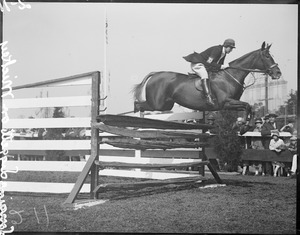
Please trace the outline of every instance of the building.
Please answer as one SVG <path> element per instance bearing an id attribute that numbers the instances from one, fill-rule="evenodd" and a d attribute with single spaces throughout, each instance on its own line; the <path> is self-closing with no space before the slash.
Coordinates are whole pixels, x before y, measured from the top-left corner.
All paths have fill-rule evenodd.
<path id="1" fill-rule="evenodd" d="M 268 107 L 269 113 L 278 109 L 280 105 L 284 105 L 284 103 L 288 98 L 289 93 L 287 90 L 287 82 L 282 77 L 278 80 L 273 80 L 268 76 L 267 80 L 268 94 Z M 247 88 L 244 92 L 240 100 L 247 102 L 251 105 L 258 103 L 262 102 L 265 107 L 266 91 L 266 83 L 265 83 L 267 75 L 259 74 L 255 74 L 255 83 Z M 245 81 L 246 85 L 253 82 L 254 78 L 249 75 Z"/>

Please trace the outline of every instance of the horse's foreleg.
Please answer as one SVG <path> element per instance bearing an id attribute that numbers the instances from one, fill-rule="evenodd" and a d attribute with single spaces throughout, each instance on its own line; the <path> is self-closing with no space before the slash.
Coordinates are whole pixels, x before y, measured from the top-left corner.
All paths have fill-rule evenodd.
<path id="1" fill-rule="evenodd" d="M 239 110 L 245 111 L 245 120 L 250 120 L 252 117 L 252 112 L 250 104 L 246 102 L 241 101 L 228 98 L 225 103 L 224 105 L 224 109 L 234 110 L 241 111 Z"/>

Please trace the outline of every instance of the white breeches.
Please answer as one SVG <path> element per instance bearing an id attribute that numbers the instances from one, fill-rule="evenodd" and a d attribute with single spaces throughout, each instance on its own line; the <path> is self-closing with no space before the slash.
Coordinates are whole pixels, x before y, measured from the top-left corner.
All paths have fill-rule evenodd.
<path id="1" fill-rule="evenodd" d="M 202 63 L 195 63 L 197 64 L 191 63 L 191 67 L 192 71 L 196 73 L 201 79 L 208 79 L 208 75 L 207 71 L 205 67 Z"/>

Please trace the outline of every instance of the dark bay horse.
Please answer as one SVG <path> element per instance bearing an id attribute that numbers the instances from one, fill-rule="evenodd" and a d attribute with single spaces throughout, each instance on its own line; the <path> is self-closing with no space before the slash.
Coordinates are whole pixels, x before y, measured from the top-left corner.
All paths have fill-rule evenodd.
<path id="1" fill-rule="evenodd" d="M 152 72 L 147 75 L 140 84 L 136 85 L 133 90 L 135 102 L 135 111 L 167 111 L 172 109 L 175 102 L 182 106 L 195 110 L 204 111 L 212 111 L 224 109 L 239 110 L 244 110 L 246 119 L 251 118 L 251 106 L 247 103 L 239 100 L 244 90 L 244 81 L 247 75 L 251 72 L 255 72 L 266 73 L 274 79 L 279 79 L 281 75 L 281 71 L 269 52 L 271 45 L 266 45 L 264 41 L 261 48 L 252 52 L 248 53 L 241 57 L 229 63 L 230 67 L 226 69 L 210 75 L 210 81 L 211 91 L 215 101 L 215 106 L 211 106 L 207 105 L 205 97 L 203 93 L 195 88 L 195 79 L 188 78 L 188 75 L 174 72 Z M 141 100 L 142 89 L 146 83 L 146 100 Z"/>

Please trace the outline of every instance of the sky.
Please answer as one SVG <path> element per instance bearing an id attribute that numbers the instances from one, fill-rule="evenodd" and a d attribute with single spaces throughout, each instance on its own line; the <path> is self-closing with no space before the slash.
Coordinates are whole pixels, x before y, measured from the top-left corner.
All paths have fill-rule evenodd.
<path id="1" fill-rule="evenodd" d="M 225 58 L 227 63 L 247 53 L 260 48 L 263 42 L 272 43 L 270 51 L 282 72 L 282 79 L 288 81 L 288 90 L 296 89 L 297 85 L 298 19 L 298 6 L 290 4 L 199 4 L 109 3 L 29 3 L 32 8 L 20 10 L 15 6 L 10 8 L 10 12 L 4 10 L 3 31 L 4 41 L 7 41 L 7 48 L 16 63 L 10 66 L 9 74 L 14 86 L 95 71 L 101 71 L 107 79 L 106 87 L 108 96 L 107 103 L 107 113 L 116 114 L 133 110 L 133 101 L 131 90 L 134 85 L 141 82 L 148 73 L 154 71 L 172 71 L 186 73 L 190 70 L 190 66 L 182 57 L 195 51 L 200 52 L 211 46 L 222 44 L 225 39 L 232 38 L 236 41 L 236 49 Z M 106 44 L 105 25 L 106 18 L 108 23 Z M 31 94 L 21 94 L 25 97 Z"/>

